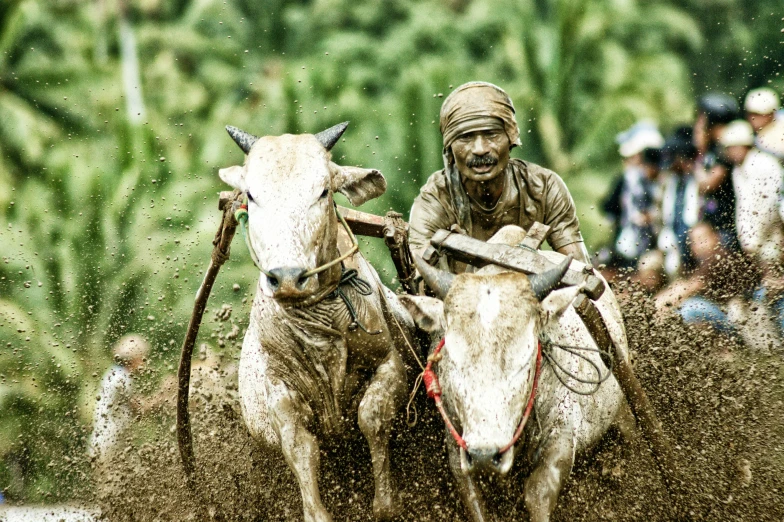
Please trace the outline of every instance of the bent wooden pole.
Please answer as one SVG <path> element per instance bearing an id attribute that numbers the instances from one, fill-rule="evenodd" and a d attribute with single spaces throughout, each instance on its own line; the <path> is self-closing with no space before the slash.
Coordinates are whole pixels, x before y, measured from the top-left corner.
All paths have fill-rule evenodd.
<path id="1" fill-rule="evenodd" d="M 680 493 L 683 487 L 670 446 L 663 432 L 662 426 L 647 396 L 628 361 L 621 350 L 613 341 L 599 311 L 593 302 L 585 294 L 580 294 L 573 303 L 575 310 L 584 323 L 600 349 L 605 350 L 612 355 L 611 367 L 614 375 L 622 390 L 644 437 L 650 448 L 667 490 L 673 501 L 670 506 L 673 515 L 679 512 Z"/>
<path id="2" fill-rule="evenodd" d="M 189 388 L 191 369 L 191 362 L 193 350 L 207 301 L 221 266 L 228 260 L 231 242 L 236 231 L 237 223 L 234 217 L 235 205 L 241 203 L 242 194 L 238 191 L 221 193 L 219 208 L 223 211 L 223 215 L 220 227 L 213 241 L 214 246 L 210 262 L 203 281 L 196 295 L 195 303 L 181 351 L 181 357 L 178 370 L 177 425 L 177 437 L 180 454 L 189 487 L 193 488 L 193 475 L 195 467 L 189 411 Z"/>

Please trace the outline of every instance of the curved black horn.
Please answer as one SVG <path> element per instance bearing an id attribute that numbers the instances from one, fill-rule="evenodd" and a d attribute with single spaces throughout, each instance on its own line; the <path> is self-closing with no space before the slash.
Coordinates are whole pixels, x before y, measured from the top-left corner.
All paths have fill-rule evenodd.
<path id="1" fill-rule="evenodd" d="M 240 129 L 232 126 L 226 126 L 226 130 L 231 137 L 243 151 L 246 154 L 248 154 L 252 146 L 259 138 Z"/>
<path id="2" fill-rule="evenodd" d="M 570 254 L 556 267 L 539 274 L 532 274 L 528 276 L 531 288 L 538 300 L 542 300 L 558 285 L 571 264 L 573 258 Z"/>
<path id="3" fill-rule="evenodd" d="M 432 289 L 436 296 L 443 300 L 447 296 L 456 275 L 444 270 L 433 267 L 424 261 L 420 256 L 414 255 L 415 264 L 428 287 Z"/>
<path id="4" fill-rule="evenodd" d="M 345 131 L 349 124 L 347 120 L 314 135 L 318 141 L 329 151 L 337 142 Z"/>

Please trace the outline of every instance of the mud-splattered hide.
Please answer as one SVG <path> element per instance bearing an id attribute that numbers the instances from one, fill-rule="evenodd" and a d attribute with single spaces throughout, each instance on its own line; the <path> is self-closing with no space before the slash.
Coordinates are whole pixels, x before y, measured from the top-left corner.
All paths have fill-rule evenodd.
<path id="1" fill-rule="evenodd" d="M 315 294 L 324 283 L 324 276 L 302 277 L 305 273 L 337 257 L 336 240 L 339 227 L 333 205 L 333 194 L 340 191 L 355 206 L 383 194 L 386 188 L 386 182 L 380 171 L 340 166 L 330 161 L 330 153 L 315 135 L 283 135 L 258 138 L 252 142 L 244 165 L 221 169 L 220 176 L 223 181 L 247 194 L 250 242 L 262 268 L 267 272 L 267 277 L 262 279 L 262 287 L 266 295 L 280 299 L 301 299 Z"/>
<path id="2" fill-rule="evenodd" d="M 325 522 L 333 520 L 321 500 L 318 484 L 321 439 L 339 436 L 350 426 L 352 416 L 368 442 L 375 484 L 373 511 L 378 520 L 396 517 L 401 507 L 389 465 L 389 436 L 393 418 L 405 400 L 406 374 L 400 351 L 403 347 L 402 328 L 414 326 L 393 293 L 384 287 L 375 271 L 359 252 L 352 253 L 348 233 L 341 228 L 332 197 L 339 191 L 355 206 L 384 193 L 387 183 L 377 170 L 340 166 L 330 161 L 330 151 L 347 126 L 343 123 L 315 135 L 288 135 L 258 138 L 232 127 L 226 129 L 247 156 L 245 164 L 220 170 L 220 178 L 248 195 L 248 239 L 261 273 L 242 349 L 238 371 L 238 389 L 243 418 L 250 434 L 261 444 L 280 451 L 296 477 L 302 497 L 304 521 Z M 388 322 L 392 317 L 403 326 L 398 330 Z"/>
<path id="3" fill-rule="evenodd" d="M 555 345 L 597 348 L 590 334 L 570 304 L 581 290 L 579 285 L 552 291 L 570 260 L 555 252 L 539 252 L 562 269 L 530 277 L 489 265 L 472 274 L 466 273 L 451 278 L 442 273 L 429 272 L 425 265 L 417 265 L 427 284 L 443 297 L 445 301 L 427 297 L 401 297 L 418 326 L 436 339 L 445 338 L 442 356 L 436 368 L 443 394 L 443 404 L 466 444 L 466 452 L 447 434 L 449 461 L 462 500 L 472 522 L 487 521 L 481 481 L 476 476 L 508 473 L 518 453 L 529 464 L 531 471 L 525 481 L 525 503 L 532 522 L 547 522 L 555 507 L 559 493 L 572 468 L 576 454 L 596 443 L 616 418 L 623 398 L 620 388 L 596 352 L 585 352 L 583 359 L 565 350 L 551 349 L 543 361 L 532 413 L 517 444 L 507 450 L 523 417 L 533 386 L 539 338 L 547 338 Z M 614 341 L 626 355 L 628 349 L 619 306 L 608 288 L 596 304 Z M 591 395 L 579 395 L 569 390 L 559 379 L 550 360 L 554 361 L 582 380 L 597 379 L 596 368 L 609 377 Z M 501 229 L 489 242 L 518 245 L 526 233 L 518 227 L 509 226 Z M 568 376 L 560 375 L 571 388 L 586 391 L 586 386 Z M 572 260 L 570 269 L 579 271 L 586 267 L 581 263 Z"/>
<path id="4" fill-rule="evenodd" d="M 470 451 L 461 451 L 461 466 L 466 473 L 484 460 L 500 473 L 506 473 L 513 463 L 513 448 L 501 455 L 498 451 L 510 442 L 520 422 L 533 386 L 539 337 L 542 327 L 557 317 L 577 295 L 578 287 L 565 288 L 551 293 L 540 303 L 532 291 L 528 278 L 523 274 L 507 272 L 491 274 L 462 274 L 456 277 L 444 302 L 428 298 L 416 298 L 407 302 L 419 301 L 409 308 L 420 326 L 426 326 L 433 332 L 444 331 L 445 345 L 438 370 L 442 388 Z"/>

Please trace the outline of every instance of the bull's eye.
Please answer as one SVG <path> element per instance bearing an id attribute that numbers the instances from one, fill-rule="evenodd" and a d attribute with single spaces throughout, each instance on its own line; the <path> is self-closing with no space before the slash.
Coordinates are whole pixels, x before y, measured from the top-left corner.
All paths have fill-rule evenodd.
<path id="1" fill-rule="evenodd" d="M 329 189 L 327 188 L 325 188 L 318 198 L 323 199 L 324 199 L 328 197 L 329 193 Z"/>
<path id="2" fill-rule="evenodd" d="M 255 201 L 250 192 L 248 190 L 247 195 L 247 197 L 249 201 L 255 203 Z"/>

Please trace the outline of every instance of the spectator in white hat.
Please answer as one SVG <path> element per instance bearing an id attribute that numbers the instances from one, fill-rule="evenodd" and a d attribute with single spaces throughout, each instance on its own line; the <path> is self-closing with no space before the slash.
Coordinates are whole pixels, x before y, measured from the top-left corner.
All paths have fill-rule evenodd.
<path id="1" fill-rule="evenodd" d="M 780 99 L 776 92 L 768 88 L 759 88 L 749 92 L 746 98 L 744 107 L 746 112 L 746 117 L 757 135 L 755 143 L 756 147 L 763 151 L 771 154 L 780 160 L 784 160 L 784 118 L 776 117 L 780 112 Z"/>
<path id="2" fill-rule="evenodd" d="M 110 483 L 119 479 L 119 461 L 128 442 L 129 429 L 135 416 L 146 413 L 174 397 L 174 384 L 172 379 L 165 380 L 159 393 L 150 397 L 143 397 L 137 393 L 134 381 L 144 366 L 150 351 L 150 343 L 140 335 L 130 334 L 121 338 L 113 348 L 114 365 L 105 371 L 99 387 L 94 413 L 94 424 L 89 443 L 88 453 L 93 462 L 100 491 L 105 486 L 110 488 Z"/>
<path id="3" fill-rule="evenodd" d="M 739 241 L 743 252 L 755 258 L 764 269 L 778 264 L 784 245 L 784 236 L 779 212 L 777 195 L 781 192 L 784 170 L 778 160 L 771 155 L 754 147 L 754 135 L 752 125 L 743 120 L 736 120 L 728 125 L 719 140 L 724 149 L 724 155 L 733 165 L 732 177 L 736 196 L 736 228 Z"/>
<path id="4" fill-rule="evenodd" d="M 614 223 L 615 232 L 613 246 L 599 261 L 614 269 L 632 269 L 636 267 L 638 258 L 654 244 L 653 217 L 656 207 L 655 202 L 658 188 L 657 180 L 661 158 L 660 149 L 664 144 L 664 139 L 653 122 L 644 120 L 639 122 L 616 137 L 623 163 L 623 171 L 617 178 L 611 191 L 602 203 L 602 209 Z"/>
<path id="5" fill-rule="evenodd" d="M 755 133 L 758 133 L 774 121 L 776 112 L 780 107 L 780 102 L 779 97 L 776 92 L 769 88 L 763 87 L 749 91 L 745 99 L 744 107 L 746 115 L 746 119 L 752 127 Z"/>

